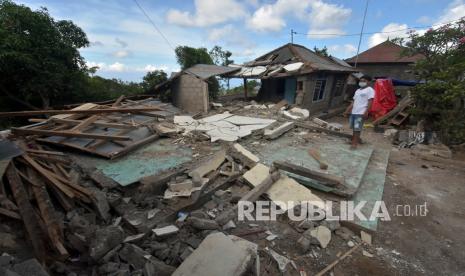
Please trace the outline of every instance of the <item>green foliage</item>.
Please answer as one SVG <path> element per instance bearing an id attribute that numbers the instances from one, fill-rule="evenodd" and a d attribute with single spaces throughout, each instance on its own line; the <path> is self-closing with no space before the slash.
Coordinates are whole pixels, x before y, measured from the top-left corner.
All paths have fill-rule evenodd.
<path id="1" fill-rule="evenodd" d="M 247 83 L 247 87 L 248 95 L 251 96 L 256 96 L 254 90 L 255 92 L 256 87 L 260 87 L 260 82 L 256 80 L 248 80 Z M 222 95 L 229 95 L 242 94 L 244 93 L 244 89 L 243 85 L 242 85 L 229 89 L 225 89 L 221 91 L 222 93 Z"/>
<path id="2" fill-rule="evenodd" d="M 324 47 L 320 49 L 315 46 L 314 45 L 313 51 L 318 54 L 322 56 L 329 57 L 328 50 L 326 46 L 324 46 Z"/>
<path id="3" fill-rule="evenodd" d="M 214 64 L 222 66 L 227 66 L 233 63 L 234 63 L 234 61 L 229 59 L 232 55 L 232 53 L 230 51 L 224 50 L 219 46 L 214 46 L 209 52 L 209 54 L 212 59 L 214 63 Z"/>
<path id="4" fill-rule="evenodd" d="M 45 8 L 35 11 L 25 6 L 16 4 L 7 0 L 0 0 L 0 88 L 2 92 L 17 102 L 30 103 L 47 108 L 53 99 L 53 104 L 65 101 L 86 82 L 87 74 L 85 63 L 78 50 L 90 44 L 84 31 L 70 21 L 55 21 Z"/>
<path id="5" fill-rule="evenodd" d="M 147 72 L 147 74 L 143 77 L 143 81 L 141 84 L 144 89 L 144 93 L 149 93 L 153 91 L 155 87 L 156 86 L 164 82 L 168 79 L 166 73 L 162 70 L 154 70 L 156 71 Z"/>
<path id="6" fill-rule="evenodd" d="M 195 48 L 187 46 L 179 46 L 175 48 L 175 52 L 178 64 L 180 65 L 182 70 L 189 68 L 196 64 L 214 64 L 212 58 L 209 54 L 206 48 Z"/>
<path id="7" fill-rule="evenodd" d="M 88 77 L 85 82 L 82 83 L 82 89 L 80 89 L 78 94 L 73 94 L 73 102 L 95 102 L 108 100 L 117 98 L 122 95 L 129 96 L 140 94 L 144 94 L 144 88 L 140 83 L 130 82 L 126 82 L 116 79 L 106 79 L 99 76 L 94 76 L 92 77 Z"/>
<path id="8" fill-rule="evenodd" d="M 187 46 L 178 46 L 175 50 L 175 52 L 178 64 L 180 65 L 182 70 L 186 69 L 193 66 L 197 64 L 210 64 L 210 65 L 214 64 L 213 60 L 206 48 L 194 48 Z M 209 97 L 212 99 L 216 99 L 218 95 L 220 86 L 218 80 L 214 77 L 208 79 Z"/>
<path id="9" fill-rule="evenodd" d="M 422 54 L 425 58 L 417 62 L 414 67 L 414 71 L 420 80 L 424 80 L 426 83 L 418 85 L 411 90 L 416 102 L 416 107 L 413 111 L 418 118 L 426 120 L 427 125 L 431 125 L 433 129 L 440 131 L 445 142 L 448 143 L 459 143 L 465 141 L 465 72 L 465 19 L 464 18 L 453 24 L 448 24 L 437 29 L 430 29 L 423 35 L 414 32 L 410 33 L 410 40 L 405 44 L 406 48 L 404 55 L 411 55 Z"/>

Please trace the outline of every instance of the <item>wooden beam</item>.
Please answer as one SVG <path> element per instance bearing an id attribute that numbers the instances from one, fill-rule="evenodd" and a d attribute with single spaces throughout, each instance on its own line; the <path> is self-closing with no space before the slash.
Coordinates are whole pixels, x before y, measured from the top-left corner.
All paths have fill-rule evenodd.
<path id="1" fill-rule="evenodd" d="M 112 105 L 112 107 L 116 107 L 120 105 L 121 101 L 126 97 L 123 95 L 121 95 Z"/>
<path id="2" fill-rule="evenodd" d="M 75 132 L 79 132 L 83 130 L 96 121 L 100 118 L 98 115 L 92 115 L 86 119 L 81 121 L 82 122 L 77 125 L 76 125 L 71 129 L 68 131 Z"/>
<path id="3" fill-rule="evenodd" d="M 24 150 L 29 153 L 41 154 L 54 155 L 60 156 L 64 156 L 66 155 L 62 152 L 52 151 L 41 150 L 29 149 Z"/>
<path id="4" fill-rule="evenodd" d="M 26 116 L 47 115 L 70 114 L 76 114 L 87 115 L 107 113 L 134 113 L 148 111 L 162 111 L 161 107 L 145 107 L 141 108 L 106 108 L 100 109 L 66 110 L 41 110 L 27 111 L 5 112 L 0 112 L 0 117 L 13 117 Z"/>
<path id="5" fill-rule="evenodd" d="M 44 239 L 43 234 L 40 230 L 40 225 L 36 215 L 33 207 L 29 201 L 24 185 L 19 176 L 16 168 L 11 161 L 8 167 L 7 166 L 6 175 L 9 183 L 23 221 L 30 240 L 33 246 L 36 257 L 40 260 L 44 261 L 47 255 L 46 246 Z"/>
<path id="6" fill-rule="evenodd" d="M 110 159 L 114 159 L 115 158 L 123 155 L 139 147 L 149 143 L 158 139 L 159 139 L 160 136 L 158 134 L 154 134 L 150 136 L 149 136 L 130 145 L 129 145 L 121 150 L 121 151 L 113 153 L 110 154 Z"/>
<path id="7" fill-rule="evenodd" d="M 17 212 L 9 210 L 4 208 L 0 208 L 0 214 L 6 216 L 7 216 L 14 219 L 20 220 L 22 219 L 20 215 Z"/>
<path id="8" fill-rule="evenodd" d="M 243 78 L 244 94 L 245 99 L 249 98 L 248 97 L 248 93 L 247 80 L 246 78 Z"/>
<path id="9" fill-rule="evenodd" d="M 303 167 L 286 162 L 278 161 L 274 161 L 273 164 L 276 168 L 290 172 L 304 177 L 314 179 L 318 181 L 322 182 L 331 187 L 340 186 L 345 186 L 345 182 L 344 178 L 337 176 L 316 171 Z"/>
<path id="10" fill-rule="evenodd" d="M 131 140 L 131 138 L 127 136 L 116 136 L 99 134 L 83 133 L 67 131 L 59 131 L 39 130 L 35 129 L 15 128 L 11 128 L 12 132 L 17 135 L 31 135 L 54 136 L 64 137 L 81 138 L 93 139 L 112 140 Z"/>
<path id="11" fill-rule="evenodd" d="M 125 129 L 133 129 L 137 128 L 137 126 L 127 125 L 128 124 L 109 123 L 97 122 L 93 122 L 92 125 L 105 128 Z M 78 125 L 82 122 L 81 120 L 63 119 L 55 118 L 51 118 L 52 123 L 53 122 L 66 124 L 73 125 Z"/>
<path id="12" fill-rule="evenodd" d="M 308 152 L 310 156 L 311 156 L 319 163 L 320 169 L 325 170 L 329 169 L 328 168 L 328 164 L 322 160 L 320 153 L 317 150 L 313 149 L 309 149 Z"/>

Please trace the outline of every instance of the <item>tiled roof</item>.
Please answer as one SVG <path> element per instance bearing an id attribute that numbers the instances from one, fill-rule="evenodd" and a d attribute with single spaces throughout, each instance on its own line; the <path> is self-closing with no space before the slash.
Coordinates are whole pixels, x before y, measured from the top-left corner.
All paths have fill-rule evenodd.
<path id="1" fill-rule="evenodd" d="M 420 55 L 410 56 L 401 56 L 401 52 L 405 48 L 388 40 L 371 48 L 359 54 L 357 63 L 413 63 L 418 60 L 424 58 Z M 350 64 L 355 64 L 356 56 L 353 57 L 346 60 L 346 62 Z"/>

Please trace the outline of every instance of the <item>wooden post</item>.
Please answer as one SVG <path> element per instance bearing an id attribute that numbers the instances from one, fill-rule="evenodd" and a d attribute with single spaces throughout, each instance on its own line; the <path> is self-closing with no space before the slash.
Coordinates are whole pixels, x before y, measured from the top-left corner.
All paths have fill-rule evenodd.
<path id="1" fill-rule="evenodd" d="M 248 92 L 247 83 L 247 79 L 245 78 L 243 79 L 244 91 L 244 96 L 246 100 L 248 97 Z"/>

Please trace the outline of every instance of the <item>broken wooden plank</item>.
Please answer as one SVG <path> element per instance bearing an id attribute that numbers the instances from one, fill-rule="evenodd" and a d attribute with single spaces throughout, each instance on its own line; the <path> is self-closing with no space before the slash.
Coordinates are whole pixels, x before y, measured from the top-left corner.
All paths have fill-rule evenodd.
<path id="1" fill-rule="evenodd" d="M 328 168 L 328 164 L 323 161 L 320 154 L 317 150 L 313 149 L 309 149 L 308 151 L 309 155 L 313 157 L 319 164 L 320 165 L 320 169 L 325 170 L 329 169 Z"/>
<path id="2" fill-rule="evenodd" d="M 320 127 L 307 124 L 308 123 L 298 122 L 296 120 L 295 124 L 299 127 L 308 129 L 313 131 L 317 131 L 327 133 L 336 136 L 344 138 L 348 138 L 350 139 L 352 138 L 352 134 L 332 130 Z"/>
<path id="3" fill-rule="evenodd" d="M 229 149 L 228 154 L 241 163 L 250 168 L 254 167 L 259 161 L 259 158 L 241 145 L 237 143 L 234 143 Z"/>
<path id="4" fill-rule="evenodd" d="M 12 191 L 14 197 L 17 204 L 27 232 L 33 246 L 34 251 L 37 258 L 43 261 L 46 259 L 46 245 L 43 238 L 43 234 L 39 232 L 40 226 L 39 222 L 35 214 L 33 207 L 29 201 L 24 185 L 19 176 L 16 168 L 12 161 L 8 167 L 6 171 L 6 175 Z"/>
<path id="5" fill-rule="evenodd" d="M 318 276 L 322 276 L 329 271 L 334 267 L 341 261 L 347 257 L 360 247 L 360 244 L 357 244 L 341 256 L 326 267 L 315 275 Z"/>
<path id="6" fill-rule="evenodd" d="M 122 101 L 125 97 L 124 95 L 120 95 L 117 99 L 112 105 L 112 107 L 116 107 L 119 106 Z"/>
<path id="7" fill-rule="evenodd" d="M 114 113 L 132 113 L 152 111 L 162 111 L 163 109 L 159 107 L 145 107 L 141 108 L 116 108 L 86 109 L 78 110 L 74 109 L 68 110 L 48 110 L 26 111 L 4 112 L 0 112 L 0 117 L 9 117 L 30 116 L 42 115 L 69 114 L 83 114 L 87 115 L 91 114 Z"/>
<path id="8" fill-rule="evenodd" d="M 14 219 L 20 220 L 22 219 L 20 215 L 20 214 L 17 213 L 17 212 L 3 208 L 0 208 L 0 214 Z"/>
<path id="9" fill-rule="evenodd" d="M 276 168 L 290 172 L 304 177 L 314 179 L 318 181 L 322 182 L 331 187 L 338 186 L 345 186 L 345 181 L 343 177 L 333 175 L 312 170 L 307 168 L 292 164 L 288 162 L 274 161 L 273 164 Z"/>
<path id="10" fill-rule="evenodd" d="M 76 125 L 68 131 L 75 132 L 79 132 L 83 130 L 89 126 L 100 118 L 98 115 L 93 115 L 82 121 L 77 125 Z"/>
<path id="11" fill-rule="evenodd" d="M 25 151 L 29 153 L 43 154 L 52 155 L 64 156 L 66 155 L 62 152 L 52 151 L 41 150 L 31 149 L 26 149 Z"/>
<path id="12" fill-rule="evenodd" d="M 75 193 L 68 187 L 57 179 L 56 179 L 52 173 L 44 168 L 38 163 L 36 161 L 26 154 L 21 157 L 29 164 L 50 183 L 56 187 L 70 198 L 74 198 L 75 197 Z"/>
<path id="13" fill-rule="evenodd" d="M 39 130 L 35 129 L 15 128 L 11 128 L 12 132 L 17 135 L 31 135 L 54 136 L 66 137 L 79 138 L 96 139 L 109 140 L 131 140 L 131 138 L 127 136 L 117 136 L 97 134 L 85 133 L 74 132 L 68 131 L 57 131 Z"/>
<path id="14" fill-rule="evenodd" d="M 135 129 L 138 127 L 132 125 L 116 123 L 97 122 L 93 122 L 92 125 L 105 128 L 125 129 Z M 52 118 L 50 119 L 52 122 L 73 125 L 77 125 L 83 121 L 78 120 L 66 119 Z M 107 119 L 105 116 L 102 120 Z"/>
<path id="15" fill-rule="evenodd" d="M 42 218 L 45 224 L 48 235 L 53 245 L 58 253 L 63 257 L 69 256 L 68 252 L 65 248 L 63 244 L 64 237 L 62 228 L 58 221 L 58 216 L 53 206 L 44 182 L 40 179 L 38 175 L 30 166 L 27 170 L 27 174 L 37 185 L 31 186 Z"/>
<path id="16" fill-rule="evenodd" d="M 113 159 L 126 154 L 131 151 L 146 144 L 150 143 L 158 139 L 159 139 L 160 136 L 158 134 L 154 134 L 152 135 L 147 137 L 143 139 L 129 145 L 125 147 L 121 150 L 110 154 L 110 159 Z"/>

